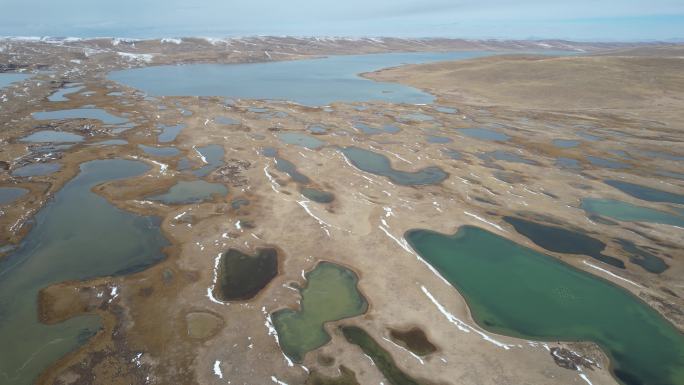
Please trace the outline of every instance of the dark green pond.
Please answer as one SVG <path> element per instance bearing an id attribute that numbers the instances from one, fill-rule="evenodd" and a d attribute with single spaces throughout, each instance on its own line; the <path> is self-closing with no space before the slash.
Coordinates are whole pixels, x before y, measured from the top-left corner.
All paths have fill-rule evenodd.
<path id="1" fill-rule="evenodd" d="M 652 273 L 659 274 L 663 272 L 669 268 L 669 265 L 661 258 L 638 246 L 632 242 L 624 239 L 617 239 L 616 242 L 622 247 L 624 251 L 630 254 L 630 262 L 631 262 L 640 266 L 644 269 Z"/>
<path id="2" fill-rule="evenodd" d="M 493 332 L 525 338 L 543 340 L 594 341 L 604 349 L 611 359 L 613 373 L 625 384 L 684 384 L 684 335 L 652 309 L 626 291 L 604 280 L 571 267 L 552 257 L 536 252 L 490 232 L 473 226 L 462 226 L 455 235 L 446 235 L 427 230 L 410 230 L 405 236 L 410 245 L 466 298 L 473 316 L 478 324 Z"/>
<path id="3" fill-rule="evenodd" d="M 599 240 L 582 233 L 559 227 L 542 224 L 520 218 L 512 217 L 504 217 L 503 219 L 514 227 L 517 232 L 525 236 L 539 246 L 547 250 L 560 253 L 575 254 L 583 254 L 591 257 L 597 260 L 619 268 L 625 268 L 624 263 L 619 259 L 601 254 L 607 245 Z"/>
<path id="4" fill-rule="evenodd" d="M 258 249 L 256 255 L 248 255 L 236 249 L 230 249 L 220 257 L 218 272 L 218 285 L 216 289 L 216 293 L 218 298 L 224 301 L 247 300 L 253 297 L 269 283 L 278 274 L 278 254 L 275 248 Z"/>
<path id="5" fill-rule="evenodd" d="M 436 351 L 437 347 L 429 341 L 424 331 L 418 327 L 414 327 L 408 330 L 390 329 L 390 338 L 396 343 L 404 347 L 419 356 L 424 356 L 432 353 Z"/>
<path id="6" fill-rule="evenodd" d="M 664 202 L 669 203 L 684 204 L 684 195 L 674 193 L 649 187 L 627 182 L 615 180 L 606 180 L 603 182 L 633 197 L 644 200 L 654 202 Z"/>
<path id="7" fill-rule="evenodd" d="M 321 190 L 314 188 L 306 187 L 302 187 L 300 191 L 302 195 L 311 200 L 318 203 L 331 203 L 334 199 L 334 194 Z"/>
<path id="8" fill-rule="evenodd" d="M 299 310 L 285 309 L 277 311 L 272 314 L 273 323 L 279 337 L 280 346 L 285 354 L 294 361 L 301 362 L 307 352 L 314 350 L 330 341 L 330 337 L 323 327 L 325 323 L 359 315 L 365 313 L 368 305 L 365 299 L 357 289 L 358 278 L 354 272 L 341 266 L 327 262 L 320 262 L 315 269 L 306 274 L 307 286 L 299 291 L 302 297 Z"/>
<path id="9" fill-rule="evenodd" d="M 424 185 L 439 184 L 448 177 L 447 173 L 437 166 L 429 166 L 414 172 L 408 172 L 396 170 L 392 167 L 389 159 L 385 156 L 372 151 L 352 146 L 340 149 L 346 157 L 354 166 L 363 171 L 388 178 L 393 182 L 402 185 Z"/>
<path id="10" fill-rule="evenodd" d="M 365 354 L 369 357 L 391 385 L 420 385 L 421 383 L 408 375 L 396 366 L 395 362 L 390 353 L 384 349 L 364 330 L 358 327 L 350 326 L 346 327 L 342 327 L 342 331 L 347 341 L 360 347 Z"/>
<path id="11" fill-rule="evenodd" d="M 149 167 L 141 162 L 117 159 L 91 161 L 81 165 L 81 172 L 61 189 L 35 217 L 35 224 L 21 245 L 16 251 L 0 261 L 0 353 L 0 384 L 28 385 L 51 363 L 83 343 L 100 328 L 99 317 L 93 315 L 76 317 L 62 323 L 48 326 L 38 322 L 36 301 L 39 290 L 53 283 L 139 271 L 164 258 L 161 248 L 169 244 L 160 232 L 158 218 L 137 216 L 114 207 L 103 198 L 91 192 L 91 188 L 103 182 L 136 176 L 147 171 Z"/>

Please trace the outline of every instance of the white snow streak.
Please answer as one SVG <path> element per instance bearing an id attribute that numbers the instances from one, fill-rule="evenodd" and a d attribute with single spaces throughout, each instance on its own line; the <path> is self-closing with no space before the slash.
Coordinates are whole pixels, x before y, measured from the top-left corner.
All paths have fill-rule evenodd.
<path id="1" fill-rule="evenodd" d="M 586 265 L 603 272 L 613 277 L 621 280 L 631 284 L 639 288 L 643 288 L 642 286 L 628 279 L 622 277 L 607 270 L 595 265 L 590 263 L 585 260 L 581 261 Z"/>
<path id="2" fill-rule="evenodd" d="M 506 344 L 498 341 L 494 339 L 485 333 L 473 327 L 459 319 L 449 312 L 444 308 L 425 287 L 421 285 L 421 289 L 424 293 L 433 303 L 449 322 L 457 326 L 459 330 L 466 332 L 472 331 L 480 335 L 484 340 L 489 342 L 506 350 L 510 349 L 511 345 Z"/>

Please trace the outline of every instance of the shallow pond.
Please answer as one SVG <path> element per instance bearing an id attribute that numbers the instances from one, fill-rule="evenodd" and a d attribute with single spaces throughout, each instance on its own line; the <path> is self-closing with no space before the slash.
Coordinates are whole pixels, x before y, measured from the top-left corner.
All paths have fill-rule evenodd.
<path id="1" fill-rule="evenodd" d="M 490 129 L 484 128 L 463 128 L 461 129 L 457 129 L 457 131 L 467 136 L 478 139 L 488 141 L 506 141 L 510 140 L 510 136 Z"/>
<path id="2" fill-rule="evenodd" d="M 195 149 L 201 157 L 204 166 L 192 171 L 193 174 L 199 177 L 204 177 L 223 165 L 224 163 L 225 150 L 223 146 L 215 144 L 212 144 L 201 147 Z"/>
<path id="3" fill-rule="evenodd" d="M 624 264 L 620 259 L 601 254 L 607 245 L 599 240 L 582 233 L 565 228 L 543 224 L 515 217 L 503 217 L 505 221 L 514 227 L 517 232 L 523 235 L 539 246 L 547 250 L 560 253 L 575 254 L 583 254 L 591 257 L 597 260 L 619 268 L 625 268 Z"/>
<path id="4" fill-rule="evenodd" d="M 180 181 L 175 184 L 165 193 L 148 197 L 148 199 L 162 202 L 168 204 L 184 204 L 197 203 L 212 199 L 213 195 L 225 196 L 229 190 L 222 184 L 214 183 L 210 183 L 203 180 L 197 180 L 193 181 Z"/>
<path id="5" fill-rule="evenodd" d="M 25 142 L 30 142 L 37 143 L 44 142 L 61 143 L 80 142 L 84 140 L 83 136 L 67 132 L 48 130 L 41 131 L 35 132 L 19 140 Z"/>
<path id="6" fill-rule="evenodd" d="M 314 124 L 307 127 L 308 131 L 312 133 L 313 134 L 324 134 L 328 132 L 328 128 L 326 126 L 318 124 Z"/>
<path id="7" fill-rule="evenodd" d="M 236 249 L 230 249 L 221 255 L 218 268 L 218 277 L 215 292 L 218 298 L 223 301 L 242 301 L 251 299 L 259 293 L 278 273 L 278 254 L 276 249 L 272 248 L 257 249 L 256 255 L 248 255 Z"/>
<path id="8" fill-rule="evenodd" d="M 149 146 L 141 144 L 137 146 L 147 154 L 160 157 L 171 157 L 180 154 L 180 150 L 174 147 L 161 147 Z"/>
<path id="9" fill-rule="evenodd" d="M 271 147 L 263 147 L 261 153 L 262 155 L 270 158 L 275 157 L 276 157 L 278 153 L 276 148 Z"/>
<path id="10" fill-rule="evenodd" d="M 174 125 L 157 125 L 163 131 L 159 134 L 157 138 L 158 142 L 163 143 L 173 142 L 180 133 L 186 126 L 185 124 L 178 124 Z"/>
<path id="11" fill-rule="evenodd" d="M 616 241 L 629 256 L 631 262 L 643 268 L 643 269 L 652 273 L 659 274 L 663 272 L 669 268 L 669 265 L 660 257 L 651 253 L 643 248 L 638 246 L 632 242 L 624 239 L 617 239 Z"/>
<path id="12" fill-rule="evenodd" d="M 94 108 L 80 108 L 76 109 L 72 109 L 36 112 L 32 113 L 33 119 L 40 120 L 53 120 L 76 119 L 88 119 L 99 120 L 105 124 L 110 125 L 115 125 L 127 123 L 127 119 L 113 115 L 102 109 Z"/>
<path id="13" fill-rule="evenodd" d="M 379 134 L 385 132 L 382 129 L 373 127 L 365 123 L 359 122 L 357 122 L 353 124 L 354 128 L 362 132 L 367 135 L 372 135 Z"/>
<path id="14" fill-rule="evenodd" d="M 581 166 L 579 161 L 575 159 L 562 157 L 558 157 L 555 162 L 555 165 L 560 168 L 565 169 L 572 169 L 576 170 L 581 169 Z"/>
<path id="15" fill-rule="evenodd" d="M 241 208 L 250 204 L 250 201 L 247 199 L 238 198 L 231 201 L 231 208 L 235 210 L 239 210 Z"/>
<path id="16" fill-rule="evenodd" d="M 334 194 L 321 190 L 314 188 L 306 187 L 300 188 L 300 193 L 307 198 L 315 202 L 320 203 L 331 203 L 334 199 Z"/>
<path id="17" fill-rule="evenodd" d="M 309 135 L 300 133 L 288 132 L 278 133 L 278 138 L 283 142 L 287 144 L 296 145 L 311 149 L 318 149 L 327 143 Z"/>
<path id="18" fill-rule="evenodd" d="M 402 130 L 398 127 L 394 125 L 390 124 L 385 124 L 382 129 L 386 132 L 392 134 L 398 133 L 398 132 Z"/>
<path id="19" fill-rule="evenodd" d="M 660 151 L 640 151 L 641 153 L 645 155 L 653 158 L 669 160 L 676 161 L 684 161 L 684 156 L 679 155 Z"/>
<path id="20" fill-rule="evenodd" d="M 405 236 L 412 247 L 465 297 L 473 317 L 479 325 L 494 332 L 530 339 L 544 340 L 593 341 L 599 344 L 611 359 L 611 371 L 625 384 L 684 384 L 684 336 L 672 325 L 651 308 L 625 290 L 594 276 L 571 267 L 552 257 L 542 254 L 482 229 L 470 226 L 462 226 L 455 235 L 446 235 L 426 230 L 411 230 Z"/>
<path id="21" fill-rule="evenodd" d="M 446 137 L 442 136 L 430 135 L 426 135 L 426 140 L 428 143 L 441 144 L 449 143 L 453 141 L 451 138 Z"/>
<path id="22" fill-rule="evenodd" d="M 91 145 L 105 146 L 124 145 L 128 144 L 128 141 L 121 139 L 111 139 L 102 141 L 99 142 L 91 143 Z"/>
<path id="23" fill-rule="evenodd" d="M 598 136 L 582 132 L 578 132 L 577 135 L 589 141 L 590 141 L 594 142 L 603 140 L 603 138 Z"/>
<path id="24" fill-rule="evenodd" d="M 29 191 L 23 188 L 13 187 L 0 187 L 0 205 L 6 205 L 11 203 L 23 196 Z"/>
<path id="25" fill-rule="evenodd" d="M 275 157 L 276 170 L 287 173 L 296 183 L 306 184 L 310 183 L 310 179 L 306 176 L 299 172 L 297 170 L 296 166 L 291 162 L 285 159 L 279 157 Z"/>
<path id="26" fill-rule="evenodd" d="M 577 140 L 563 139 L 554 139 L 552 142 L 555 147 L 560 148 L 570 148 L 577 147 L 580 143 L 581 142 Z"/>
<path id="27" fill-rule="evenodd" d="M 57 163 L 35 163 L 20 167 L 12 171 L 12 175 L 21 177 L 42 176 L 49 175 L 61 169 L 61 164 Z"/>
<path id="28" fill-rule="evenodd" d="M 22 81 L 27 79 L 32 76 L 27 74 L 11 73 L 0 73 L 0 89 L 9 86 L 10 84 Z"/>
<path id="29" fill-rule="evenodd" d="M 637 184 L 616 180 L 604 180 L 605 183 L 633 197 L 644 200 L 654 202 L 662 202 L 680 204 L 684 204 L 684 195 L 673 193 L 666 191 L 644 186 Z"/>
<path id="30" fill-rule="evenodd" d="M 342 152 L 352 165 L 363 171 L 389 178 L 393 182 L 402 185 L 426 185 L 439 184 L 448 177 L 447 173 L 437 166 L 429 166 L 414 172 L 407 172 L 393 169 L 390 160 L 384 155 L 371 151 L 351 146 L 341 149 Z"/>
<path id="31" fill-rule="evenodd" d="M 219 116 L 214 119 L 214 122 L 218 124 L 225 125 L 235 125 L 240 124 L 240 121 L 231 117 Z"/>
<path id="32" fill-rule="evenodd" d="M 447 148 L 442 150 L 442 153 L 448 157 L 454 160 L 460 160 L 464 157 L 463 156 L 461 152 L 457 150 Z"/>
<path id="33" fill-rule="evenodd" d="M 609 159 L 599 157 L 589 156 L 585 156 L 590 163 L 595 166 L 608 168 L 613 169 L 626 169 L 631 167 L 630 165 L 617 161 Z"/>
<path id="34" fill-rule="evenodd" d="M 515 163 L 519 163 L 531 165 L 538 165 L 538 163 L 532 160 L 527 159 L 515 153 L 501 150 L 497 150 L 481 154 L 480 158 L 487 160 L 497 160 Z"/>
<path id="35" fill-rule="evenodd" d="M 641 206 L 634 205 L 626 202 L 610 199 L 584 198 L 581 202 L 581 208 L 588 213 L 596 214 L 623 221 L 632 221 L 656 223 L 684 227 L 684 217 L 682 216 Z"/>
<path id="36" fill-rule="evenodd" d="M 684 180 L 684 173 L 674 172 L 666 170 L 660 170 L 655 173 L 658 175 L 664 176 L 676 179 Z"/>
<path id="37" fill-rule="evenodd" d="M 49 96 L 48 99 L 51 102 L 66 101 L 70 100 L 65 96 L 67 95 L 74 94 L 78 92 L 84 88 L 84 86 L 76 84 L 70 84 L 59 89 Z"/>
<path id="38" fill-rule="evenodd" d="M 458 52 L 426 53 L 396 53 L 332 56 L 316 59 L 224 65 L 218 64 L 201 64 L 154 66 L 110 72 L 109 79 L 141 90 L 154 96 L 222 96 L 249 99 L 287 100 L 310 106 L 328 105 L 334 101 L 355 102 L 380 101 L 395 103 L 432 103 L 434 97 L 420 90 L 396 83 L 377 82 L 362 78 L 358 74 L 403 64 L 422 63 L 444 60 L 466 59 L 492 54 L 484 51 L 464 51 Z"/>
<path id="39" fill-rule="evenodd" d="M 18 249 L 0 261 L 0 338 L 3 346 L 0 350 L 0 377 L 3 384 L 27 385 L 32 383 L 41 371 L 65 354 L 79 346 L 100 328 L 99 317 L 94 315 L 79 316 L 55 325 L 39 324 L 36 305 L 38 290 L 53 283 L 138 271 L 164 258 L 160 249 L 168 244 L 159 229 L 159 222 L 157 218 L 137 216 L 119 209 L 91 191 L 94 186 L 107 181 L 138 176 L 150 168 L 142 162 L 116 159 L 91 161 L 82 164 L 78 176 L 65 184 L 35 217 L 35 223 Z M 77 221 L 73 213 L 78 213 Z"/>
<path id="40" fill-rule="evenodd" d="M 399 119 L 400 121 L 409 122 L 430 122 L 435 120 L 436 119 L 432 116 L 427 114 L 421 113 L 411 113 L 400 116 Z"/>
<path id="41" fill-rule="evenodd" d="M 278 335 L 280 344 L 283 351 L 292 361 L 301 362 L 305 354 L 322 346 L 330 340 L 329 334 L 324 330 L 323 325 L 328 322 L 356 316 L 365 313 L 368 305 L 365 299 L 357 289 L 358 278 L 354 272 L 341 266 L 327 262 L 319 262 L 315 269 L 305 274 L 307 286 L 300 290 L 301 298 L 299 310 L 285 309 L 277 311 L 272 314 L 273 323 Z"/>
<path id="42" fill-rule="evenodd" d="M 437 111 L 443 113 L 450 114 L 454 114 L 458 112 L 458 109 L 450 107 L 438 106 L 434 106 L 433 108 Z"/>

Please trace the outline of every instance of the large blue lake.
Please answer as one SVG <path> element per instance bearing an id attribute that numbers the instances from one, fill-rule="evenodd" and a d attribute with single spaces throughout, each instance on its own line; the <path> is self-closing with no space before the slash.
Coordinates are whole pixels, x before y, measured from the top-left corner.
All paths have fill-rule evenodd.
<path id="1" fill-rule="evenodd" d="M 378 82 L 362 78 L 359 74 L 399 65 L 474 58 L 494 54 L 486 51 L 464 51 L 460 52 L 424 52 L 331 56 L 319 59 L 241 64 L 200 64 L 157 66 L 117 71 L 108 74 L 109 79 L 141 90 L 152 96 L 220 96 L 250 99 L 288 100 L 305 105 L 314 106 L 326 105 L 336 101 L 347 102 L 358 102 L 377 101 L 415 104 L 432 103 L 434 99 L 432 95 L 412 87 L 394 83 Z"/>

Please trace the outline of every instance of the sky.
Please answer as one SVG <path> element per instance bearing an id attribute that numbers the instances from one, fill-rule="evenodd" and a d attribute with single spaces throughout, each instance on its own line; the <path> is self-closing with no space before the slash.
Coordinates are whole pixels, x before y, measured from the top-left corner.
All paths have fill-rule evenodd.
<path id="1" fill-rule="evenodd" d="M 353 36 L 440 37 L 513 39 L 554 38 L 575 40 L 629 41 L 684 40 L 684 0 L 576 0 L 566 1 L 544 0 L 240 0 L 0 0 L 0 36 L 118 37 L 141 38 L 180 37 L 188 36 L 211 37 L 266 35 L 323 36 Z"/>

